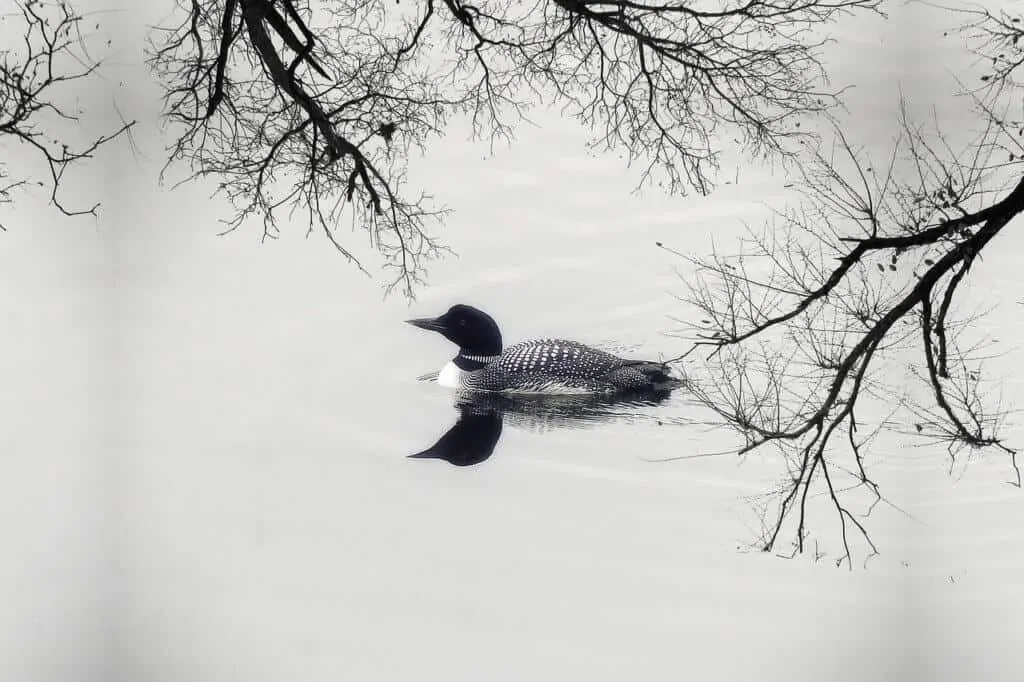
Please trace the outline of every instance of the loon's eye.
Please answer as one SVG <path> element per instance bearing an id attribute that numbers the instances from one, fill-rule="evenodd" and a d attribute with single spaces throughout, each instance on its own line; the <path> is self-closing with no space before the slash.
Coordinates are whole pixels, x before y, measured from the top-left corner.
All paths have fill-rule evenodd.
<path id="1" fill-rule="evenodd" d="M 461 318 L 458 320 L 458 324 L 461 328 L 462 327 L 466 326 L 466 322 L 467 323 L 465 318 Z"/>

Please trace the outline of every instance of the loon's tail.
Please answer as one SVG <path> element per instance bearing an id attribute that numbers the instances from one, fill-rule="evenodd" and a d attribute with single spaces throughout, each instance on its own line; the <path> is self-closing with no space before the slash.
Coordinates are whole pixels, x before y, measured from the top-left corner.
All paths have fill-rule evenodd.
<path id="1" fill-rule="evenodd" d="M 671 374 L 671 370 L 667 364 L 659 362 L 637 361 L 631 361 L 610 373 L 609 378 L 613 384 L 619 388 L 628 390 L 637 389 L 660 391 L 670 391 L 682 385 L 682 381 Z"/>

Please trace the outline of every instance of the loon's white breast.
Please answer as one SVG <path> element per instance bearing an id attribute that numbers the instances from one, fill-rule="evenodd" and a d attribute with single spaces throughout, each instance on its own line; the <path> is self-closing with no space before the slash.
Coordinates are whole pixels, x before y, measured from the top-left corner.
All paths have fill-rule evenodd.
<path id="1" fill-rule="evenodd" d="M 447 388 L 463 388 L 463 379 L 467 372 L 458 367 L 453 361 L 449 361 L 439 372 L 437 378 L 437 383 L 441 386 Z"/>

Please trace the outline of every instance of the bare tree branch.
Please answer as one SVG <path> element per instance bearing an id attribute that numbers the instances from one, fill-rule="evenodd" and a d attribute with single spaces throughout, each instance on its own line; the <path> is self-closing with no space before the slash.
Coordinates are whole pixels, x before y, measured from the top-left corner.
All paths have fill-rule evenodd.
<path id="1" fill-rule="evenodd" d="M 982 88 L 964 88 L 975 104 L 981 131 L 962 148 L 955 148 L 939 126 L 922 127 L 903 109 L 898 140 L 883 165 L 875 165 L 836 128 L 834 147 L 813 147 L 799 171 L 804 204 L 784 213 L 746 241 L 739 255 L 696 260 L 699 276 L 688 296 L 701 321 L 682 330 L 709 352 L 707 366 L 688 368 L 688 383 L 696 398 L 744 438 L 739 453 L 767 450 L 783 454 L 789 474 L 776 493 L 760 549 L 774 550 L 788 527 L 795 552 L 807 548 L 809 503 L 819 487 L 835 511 L 843 550 L 838 561 L 852 564 L 852 542 L 859 536 L 870 555 L 878 552 L 861 520 L 882 498 L 878 484 L 867 474 L 865 440 L 859 435 L 864 422 L 910 434 L 945 445 L 953 461 L 961 450 L 991 448 L 1008 456 L 1015 486 L 1022 485 L 1015 452 L 1000 435 L 1007 413 L 986 399 L 981 346 L 961 343 L 976 317 L 956 316 L 962 287 L 977 268 L 981 252 L 1024 212 L 1024 174 L 1018 138 L 1024 134 L 1024 121 L 1008 112 L 1020 103 L 1016 69 L 1022 62 L 1020 18 L 979 10 L 965 30 L 974 37 L 982 55 L 997 49 Z M 907 375 L 921 379 L 923 392 L 900 384 Z M 888 405 L 893 411 L 879 420 L 878 409 Z"/>
<path id="2" fill-rule="evenodd" d="M 643 163 L 642 182 L 657 181 L 672 191 L 710 191 L 726 131 L 750 154 L 780 159 L 792 155 L 801 117 L 825 112 L 836 102 L 817 56 L 825 38 L 822 27 L 846 12 L 877 9 L 880 0 L 734 0 L 705 9 L 688 3 L 647 4 L 628 1 L 537 0 L 527 5 L 498 0 L 471 4 L 462 0 L 434 0 L 413 4 L 324 0 L 312 7 L 299 0 L 179 0 L 180 24 L 155 30 L 149 63 L 165 88 L 165 114 L 176 132 L 168 163 L 187 162 L 195 176 L 212 176 L 237 209 L 228 229 L 238 228 L 249 216 L 262 216 L 265 237 L 277 235 L 280 213 L 304 212 L 309 228 L 324 232 L 338 250 L 356 263 L 352 247 L 342 245 L 335 227 L 345 213 L 370 234 L 372 244 L 396 273 L 392 284 L 411 297 L 426 261 L 444 251 L 428 232 L 445 211 L 431 206 L 423 193 L 408 199 L 404 181 L 408 154 L 442 135 L 452 116 L 468 115 L 478 137 L 511 139 L 513 128 L 535 104 L 556 104 L 595 132 L 594 145 L 627 153 L 630 163 Z"/>
<path id="3" fill-rule="evenodd" d="M 66 131 L 74 131 L 83 112 L 60 102 L 60 92 L 76 82 L 86 82 L 96 75 L 101 63 L 93 59 L 85 47 L 89 37 L 82 29 L 83 17 L 68 2 L 44 2 L 40 0 L 16 0 L 14 12 L 2 15 L 4 20 L 11 19 L 14 24 L 7 31 L 21 34 L 21 40 L 0 48 L 0 139 L 6 137 L 29 149 L 30 155 L 44 162 L 48 170 L 48 180 L 32 180 L 30 170 L 18 169 L 12 177 L 8 170 L 11 162 L 0 157 L 0 203 L 10 203 L 14 190 L 32 184 L 49 187 L 51 203 L 65 216 L 96 215 L 99 203 L 80 209 L 65 204 L 59 195 L 62 180 L 71 167 L 92 157 L 98 149 L 120 136 L 128 134 L 135 122 L 122 120 L 118 126 L 88 142 L 78 144 Z"/>

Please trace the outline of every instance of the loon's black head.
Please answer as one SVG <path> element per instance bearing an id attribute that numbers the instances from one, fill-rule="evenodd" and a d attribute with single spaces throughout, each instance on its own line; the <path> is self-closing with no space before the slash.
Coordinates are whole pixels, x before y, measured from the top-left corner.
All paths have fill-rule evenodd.
<path id="1" fill-rule="evenodd" d="M 444 314 L 436 318 L 425 318 L 406 320 L 410 324 L 425 329 L 438 332 L 460 347 L 463 353 L 476 356 L 496 356 L 502 352 L 502 341 L 500 331 L 497 324 L 489 315 L 478 309 L 468 305 L 458 304 L 453 306 Z"/>

